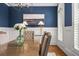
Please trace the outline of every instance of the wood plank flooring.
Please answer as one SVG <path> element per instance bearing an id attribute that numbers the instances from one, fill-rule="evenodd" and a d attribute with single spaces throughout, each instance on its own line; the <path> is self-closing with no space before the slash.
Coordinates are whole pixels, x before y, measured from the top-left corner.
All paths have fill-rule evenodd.
<path id="1" fill-rule="evenodd" d="M 66 54 L 56 45 L 50 45 L 49 48 L 49 52 L 55 52 L 56 54 L 56 56 L 66 56 Z"/>
<path id="2" fill-rule="evenodd" d="M 66 56 L 66 54 L 57 45 L 50 45 L 48 50 L 49 50 L 49 52 L 55 52 L 56 53 L 56 56 Z M 0 57 L 1 55 L 5 55 L 5 52 L 4 52 L 6 47 L 6 45 L 3 46 L 4 47 L 4 49 L 2 49 L 0 48 L 0 52 L 1 54 L 0 54 Z M 2 52 L 2 53 L 1 52 Z"/>

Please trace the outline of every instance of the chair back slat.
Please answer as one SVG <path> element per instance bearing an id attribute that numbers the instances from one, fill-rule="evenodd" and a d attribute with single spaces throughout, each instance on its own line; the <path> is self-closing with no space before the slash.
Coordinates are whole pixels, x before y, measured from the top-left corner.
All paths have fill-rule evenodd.
<path id="1" fill-rule="evenodd" d="M 51 36 L 49 32 L 48 31 L 46 35 L 45 35 L 43 43 L 41 47 L 41 53 L 40 51 L 41 55 L 40 53 L 41 56 L 46 56 L 48 51 L 48 47 L 50 44 Z"/>

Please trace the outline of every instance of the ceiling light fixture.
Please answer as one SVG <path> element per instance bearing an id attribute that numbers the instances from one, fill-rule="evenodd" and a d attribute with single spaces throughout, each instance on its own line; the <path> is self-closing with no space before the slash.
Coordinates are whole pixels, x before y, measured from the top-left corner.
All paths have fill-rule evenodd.
<path id="1" fill-rule="evenodd" d="M 22 7 L 24 6 L 29 7 L 29 4 L 25 3 L 16 3 L 17 6 Z"/>
<path id="2" fill-rule="evenodd" d="M 28 7 L 32 4 L 30 3 L 5 3 L 9 6 L 15 6 L 24 7 Z"/>

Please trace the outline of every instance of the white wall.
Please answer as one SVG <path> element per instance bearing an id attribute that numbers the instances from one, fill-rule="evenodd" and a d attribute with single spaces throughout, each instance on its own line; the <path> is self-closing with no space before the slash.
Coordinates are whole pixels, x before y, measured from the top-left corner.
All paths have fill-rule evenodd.
<path id="1" fill-rule="evenodd" d="M 15 29 L 14 31 L 14 28 L 12 28 L 0 27 L 0 31 L 3 31 L 7 33 L 5 34 L 0 34 L 0 44 L 4 44 L 16 39 L 18 35 L 18 33 Z M 56 44 L 57 36 L 57 28 L 43 28 L 43 31 L 46 31 L 51 32 L 52 36 L 51 43 L 49 44 L 54 45 Z M 38 27 L 39 28 L 36 27 L 34 28 L 29 28 L 26 30 L 31 30 L 35 32 L 35 35 L 39 35 L 40 33 L 40 28 Z M 41 41 L 41 36 L 35 36 L 35 40 L 39 41 L 40 43 Z"/>
<path id="2" fill-rule="evenodd" d="M 42 29 L 44 33 L 44 31 L 51 32 L 52 36 L 51 43 L 49 44 L 54 45 L 56 45 L 57 35 L 57 28 L 44 28 Z M 39 35 L 40 35 L 40 28 L 28 28 L 28 30 L 31 30 L 35 32 L 35 35 Z M 41 36 L 36 36 L 38 37 L 35 36 L 35 41 L 36 40 L 40 41 L 41 43 Z"/>
<path id="3" fill-rule="evenodd" d="M 18 32 L 11 28 L 7 27 L 0 27 L 0 31 L 6 32 L 6 34 L 0 34 L 0 44 L 4 44 L 9 42 L 15 39 L 17 38 L 15 37 L 19 36 L 17 34 Z"/>
<path id="4" fill-rule="evenodd" d="M 70 27 L 65 27 L 64 30 L 64 41 L 62 42 L 58 40 L 57 41 L 57 45 L 69 56 L 78 56 L 79 54 L 79 50 L 78 52 L 75 48 L 74 50 L 74 37 L 73 26 L 68 26 Z"/>
<path id="5" fill-rule="evenodd" d="M 3 44 L 8 42 L 9 40 L 9 28 L 5 27 L 4 29 L 4 27 L 0 27 L 0 31 L 6 32 L 6 34 L 0 34 L 0 44 Z"/>
<path id="6" fill-rule="evenodd" d="M 73 52 L 74 46 L 73 47 L 74 42 L 74 36 L 72 35 L 74 35 L 73 31 L 73 27 L 71 26 L 67 27 L 65 27 L 64 30 L 64 39 L 63 37 L 64 40 L 62 42 L 58 40 L 57 43 L 57 45 L 68 55 L 70 56 L 77 55 Z"/>

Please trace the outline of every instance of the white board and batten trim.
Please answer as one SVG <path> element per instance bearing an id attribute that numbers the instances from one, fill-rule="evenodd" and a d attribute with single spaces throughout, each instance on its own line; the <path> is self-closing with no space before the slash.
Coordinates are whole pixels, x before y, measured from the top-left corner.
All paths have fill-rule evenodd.
<path id="1" fill-rule="evenodd" d="M 19 34 L 16 30 L 13 29 L 15 28 L 5 27 L 0 27 L 0 30 L 6 32 L 6 34 L 1 35 L 0 33 L 0 45 L 3 44 L 4 44 L 16 39 Z M 47 27 L 43 28 L 43 31 L 46 31 L 51 32 L 52 36 L 51 42 L 50 45 L 56 45 L 57 35 L 57 28 L 50 28 Z M 27 28 L 27 30 L 31 30 L 34 31 L 35 35 L 39 34 L 40 32 L 40 27 L 38 28 L 39 27 L 34 28 L 30 27 L 32 28 Z M 41 38 L 42 37 L 39 36 L 35 37 L 35 40 L 39 41 L 40 42 L 41 42 Z M 39 39 L 38 40 L 38 38 L 39 38 Z"/>
<path id="2" fill-rule="evenodd" d="M 46 27 L 44 28 L 42 28 L 42 33 L 45 31 L 50 32 L 52 36 L 50 45 L 56 45 L 57 35 L 57 28 L 55 28 L 49 27 L 51 28 Z M 34 31 L 35 35 L 41 35 L 40 34 L 40 27 L 36 28 L 29 28 L 26 30 L 30 30 Z M 41 44 L 41 40 L 42 36 L 36 36 L 38 37 L 35 36 L 35 40 L 38 40 Z"/>
<path id="3" fill-rule="evenodd" d="M 4 44 L 9 42 L 15 39 L 16 39 L 17 35 L 18 37 L 18 32 L 15 30 L 8 27 L 0 27 L 0 31 L 6 32 L 6 34 L 0 34 L 0 44 Z"/>
<path id="4" fill-rule="evenodd" d="M 9 28 L 4 27 L 0 27 L 0 31 L 6 32 L 6 34 L 0 34 L 0 44 L 4 44 L 8 42 L 9 40 Z"/>
<path id="5" fill-rule="evenodd" d="M 62 39 L 65 39 L 61 42 L 62 41 L 57 41 L 57 44 L 67 55 L 72 56 L 76 54 L 73 52 L 73 27 L 71 26 L 67 26 L 69 27 L 64 27 L 64 38 Z"/>

